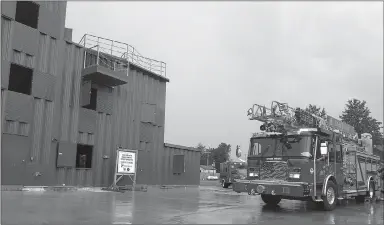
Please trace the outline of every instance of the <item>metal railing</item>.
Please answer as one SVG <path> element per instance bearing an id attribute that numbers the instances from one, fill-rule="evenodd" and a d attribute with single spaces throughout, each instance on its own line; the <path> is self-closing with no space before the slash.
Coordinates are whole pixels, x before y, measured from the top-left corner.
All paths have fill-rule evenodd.
<path id="1" fill-rule="evenodd" d="M 127 69 L 124 64 L 124 60 L 132 64 L 134 64 L 143 68 L 158 75 L 166 77 L 166 63 L 156 60 L 142 56 L 134 47 L 128 44 L 88 34 L 85 34 L 80 41 L 79 44 L 83 46 L 88 49 L 94 50 L 96 57 L 96 63 L 104 66 L 104 63 L 109 68 L 113 70 L 119 69 L 122 70 L 119 66 L 121 66 L 125 69 Z M 111 56 L 116 57 L 119 63 L 113 63 L 109 60 Z M 84 62 L 84 67 L 86 67 L 86 56 Z M 116 68 L 116 64 L 118 65 Z"/>

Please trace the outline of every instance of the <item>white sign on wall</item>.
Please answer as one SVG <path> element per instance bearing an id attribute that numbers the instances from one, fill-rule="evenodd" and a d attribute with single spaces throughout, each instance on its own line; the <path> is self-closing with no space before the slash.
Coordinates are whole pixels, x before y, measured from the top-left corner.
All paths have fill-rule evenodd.
<path id="1" fill-rule="evenodd" d="M 120 174 L 135 174 L 136 172 L 136 152 L 125 150 L 118 150 L 117 170 L 117 173 Z"/>

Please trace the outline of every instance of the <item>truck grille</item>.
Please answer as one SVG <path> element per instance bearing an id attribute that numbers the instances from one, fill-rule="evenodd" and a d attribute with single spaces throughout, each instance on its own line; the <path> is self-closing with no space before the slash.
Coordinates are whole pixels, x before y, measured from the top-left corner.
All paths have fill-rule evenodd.
<path id="1" fill-rule="evenodd" d="M 287 176 L 288 166 L 286 162 L 281 161 L 278 162 L 264 162 L 260 170 L 260 179 L 265 180 L 282 180 L 286 181 L 287 180 Z"/>

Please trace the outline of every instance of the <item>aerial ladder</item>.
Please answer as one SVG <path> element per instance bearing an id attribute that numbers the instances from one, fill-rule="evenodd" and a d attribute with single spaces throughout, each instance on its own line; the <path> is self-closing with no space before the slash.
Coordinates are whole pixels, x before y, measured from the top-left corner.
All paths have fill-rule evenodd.
<path id="1" fill-rule="evenodd" d="M 260 126 L 260 130 L 268 132 L 285 132 L 291 130 L 296 130 L 302 128 L 320 128 L 338 133 L 351 140 L 357 140 L 357 134 L 352 126 L 326 114 L 323 118 L 300 108 L 295 108 L 291 107 L 286 103 L 281 103 L 273 100 L 270 108 L 256 104 L 255 104 L 248 110 L 247 114 L 250 120 L 255 120 L 259 121 L 264 124 Z"/>

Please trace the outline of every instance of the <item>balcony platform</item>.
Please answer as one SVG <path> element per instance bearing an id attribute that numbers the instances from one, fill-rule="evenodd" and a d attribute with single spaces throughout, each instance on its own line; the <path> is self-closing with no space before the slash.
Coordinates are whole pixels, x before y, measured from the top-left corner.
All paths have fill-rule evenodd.
<path id="1" fill-rule="evenodd" d="M 121 85 L 128 83 L 128 77 L 127 72 L 126 70 L 118 71 L 114 71 L 110 69 L 100 65 L 95 64 L 87 67 L 82 70 L 82 74 L 83 80 L 88 80 L 92 81 L 92 83 L 113 87 Z"/>

